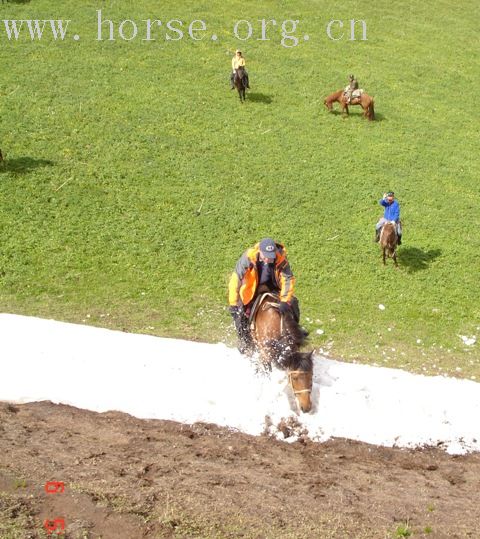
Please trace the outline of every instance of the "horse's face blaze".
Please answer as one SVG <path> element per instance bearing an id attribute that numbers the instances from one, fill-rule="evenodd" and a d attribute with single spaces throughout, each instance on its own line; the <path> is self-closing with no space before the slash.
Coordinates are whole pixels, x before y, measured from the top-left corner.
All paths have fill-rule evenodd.
<path id="1" fill-rule="evenodd" d="M 296 373 L 292 373 L 290 377 L 291 383 L 292 388 L 300 408 L 302 412 L 306 413 L 310 411 L 312 407 L 311 398 L 312 378 L 312 374 L 307 372 L 300 372 Z"/>

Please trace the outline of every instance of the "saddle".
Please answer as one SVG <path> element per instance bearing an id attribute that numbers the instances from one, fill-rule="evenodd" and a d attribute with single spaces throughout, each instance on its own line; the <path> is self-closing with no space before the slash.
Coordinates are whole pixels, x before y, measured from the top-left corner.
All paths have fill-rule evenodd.
<path id="1" fill-rule="evenodd" d="M 364 90 L 363 89 L 359 89 L 353 90 L 350 96 L 349 95 L 349 88 L 347 87 L 344 91 L 344 93 L 343 93 L 346 98 L 350 97 L 350 100 L 357 99 L 355 98 L 360 98 L 364 92 Z"/>
<path id="2" fill-rule="evenodd" d="M 259 294 L 255 300 L 248 314 L 248 319 L 250 330 L 251 328 L 252 332 L 255 326 L 255 321 L 260 305 L 266 297 L 270 298 L 271 303 L 279 304 L 279 295 L 272 292 L 265 292 Z"/>

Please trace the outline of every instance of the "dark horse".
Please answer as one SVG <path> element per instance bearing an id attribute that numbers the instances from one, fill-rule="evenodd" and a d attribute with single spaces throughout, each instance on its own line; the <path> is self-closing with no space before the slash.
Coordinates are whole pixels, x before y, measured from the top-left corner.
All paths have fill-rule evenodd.
<path id="1" fill-rule="evenodd" d="M 390 221 L 383 225 L 381 230 L 380 235 L 379 243 L 382 250 L 383 262 L 384 266 L 386 263 L 386 258 L 389 257 L 393 258 L 395 266 L 398 266 L 396 252 L 397 245 L 398 239 L 396 228 L 396 222 Z"/>
<path id="2" fill-rule="evenodd" d="M 364 92 L 360 96 L 351 99 L 350 103 L 347 102 L 347 98 L 344 93 L 344 90 L 339 90 L 326 97 L 324 103 L 328 110 L 332 111 L 334 101 L 340 104 L 343 114 L 349 115 L 348 105 L 360 105 L 364 111 L 364 117 L 370 120 L 375 120 L 374 103 L 374 99 Z"/>
<path id="3" fill-rule="evenodd" d="M 246 97 L 246 86 L 245 71 L 243 66 L 241 66 L 235 70 L 234 81 L 234 85 L 238 92 L 240 100 L 243 103 Z"/>
<path id="4" fill-rule="evenodd" d="M 264 294 L 260 300 L 256 312 L 252 334 L 255 345 L 259 352 L 262 363 L 268 370 L 274 364 L 281 369 L 287 371 L 289 384 L 297 400 L 298 404 L 303 412 L 309 412 L 312 406 L 311 397 L 313 369 L 312 353 L 299 352 L 300 346 L 304 343 L 305 337 L 298 324 L 290 312 L 282 316 L 278 308 L 279 302 L 278 297 L 272 294 Z"/>

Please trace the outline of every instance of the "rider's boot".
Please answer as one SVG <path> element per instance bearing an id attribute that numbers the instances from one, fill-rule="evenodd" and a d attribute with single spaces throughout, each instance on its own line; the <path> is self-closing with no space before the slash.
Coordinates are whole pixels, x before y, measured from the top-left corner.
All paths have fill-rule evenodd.
<path id="1" fill-rule="evenodd" d="M 238 348 L 239 352 L 243 355 L 252 356 L 254 351 L 253 344 L 251 341 L 249 342 L 245 340 L 240 340 L 239 343 Z"/>
<path id="2" fill-rule="evenodd" d="M 248 318 L 244 314 L 240 314 L 235 320 L 235 326 L 237 331 L 238 339 L 238 349 L 240 353 L 251 356 L 254 351 L 254 345 L 250 331 Z"/>

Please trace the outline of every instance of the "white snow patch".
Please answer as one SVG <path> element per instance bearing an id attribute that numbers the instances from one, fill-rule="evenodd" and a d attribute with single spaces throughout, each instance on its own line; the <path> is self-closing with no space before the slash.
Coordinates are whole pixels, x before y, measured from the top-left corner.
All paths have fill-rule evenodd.
<path id="1" fill-rule="evenodd" d="M 459 335 L 465 345 L 469 346 L 473 346 L 476 342 L 476 336 L 469 337 L 464 335 Z"/>
<path id="2" fill-rule="evenodd" d="M 313 413 L 298 414 L 284 372 L 274 370 L 269 376 L 256 374 L 254 366 L 236 351 L 221 344 L 215 345 L 141 335 L 8 314 L 0 314 L 0 335 L 2 346 L 2 376 L 0 380 L 0 399 L 17 403 L 50 400 L 100 412 L 118 410 L 143 418 L 169 419 L 187 423 L 199 421 L 212 422 L 257 435 L 268 429 L 277 433 L 276 426 L 283 419 L 295 419 L 298 432 L 307 432 L 311 439 L 321 441 L 333 436 L 354 439 L 378 445 L 412 447 L 437 444 L 454 454 L 480 450 L 480 384 L 469 380 L 416 375 L 399 370 L 338 362 L 317 354 L 314 360 Z"/>

